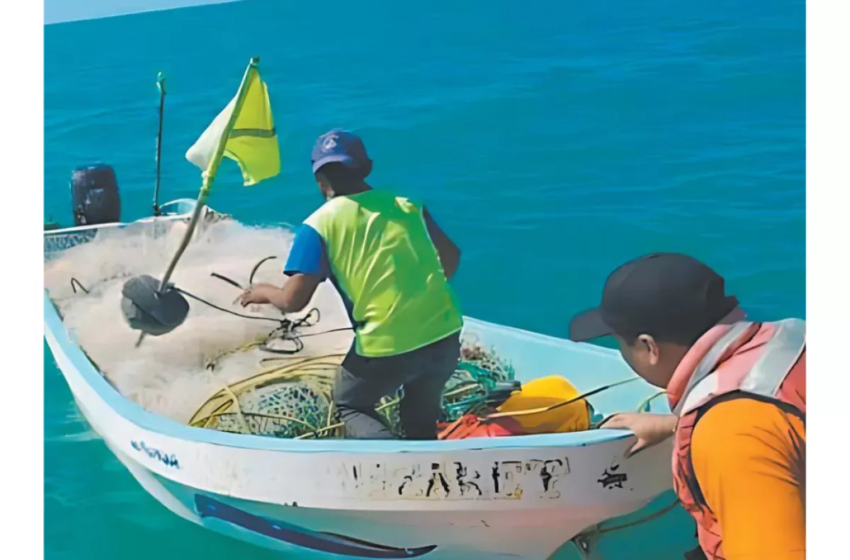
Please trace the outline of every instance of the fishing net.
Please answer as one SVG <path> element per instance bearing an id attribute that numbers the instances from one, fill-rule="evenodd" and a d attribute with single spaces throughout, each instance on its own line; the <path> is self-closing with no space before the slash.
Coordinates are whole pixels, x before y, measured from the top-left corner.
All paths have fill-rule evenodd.
<path id="1" fill-rule="evenodd" d="M 189 422 L 192 426 L 234 433 L 287 438 L 324 438 L 343 437 L 342 427 L 332 401 L 333 380 L 344 354 L 327 356 L 302 358 L 291 356 L 262 359 L 265 366 L 254 376 L 221 389 L 201 406 Z M 516 373 L 511 364 L 473 339 L 464 338 L 458 367 L 444 388 L 443 421 L 454 421 L 466 412 L 485 406 L 491 396 L 507 382 L 511 387 Z M 382 398 L 376 408 L 396 434 L 402 436 L 398 407 L 404 392 L 400 391 Z"/>
<path id="2" fill-rule="evenodd" d="M 273 365 L 267 366 L 254 376 L 221 389 L 198 410 L 189 423 L 193 426 L 235 433 L 291 438 L 314 432 L 333 433 L 333 429 L 328 429 L 335 421 L 331 398 L 334 375 L 343 358 L 342 354 L 324 357 L 293 359 L 279 358 L 270 360 Z"/>
<path id="3" fill-rule="evenodd" d="M 251 228 L 226 219 L 212 220 L 196 232 L 197 238 L 187 250 L 175 275 L 176 290 L 192 300 L 188 322 L 166 336 L 150 338 L 141 346 L 118 305 L 127 279 L 165 268 L 186 226 L 181 220 L 138 221 L 121 227 L 84 228 L 45 235 L 45 285 L 65 324 L 111 384 L 125 396 L 150 411 L 195 426 L 229 432 L 287 438 L 342 437 L 342 430 L 332 400 L 334 378 L 354 335 L 343 304 L 331 286 L 319 287 L 311 312 L 284 317 L 270 309 L 239 309 L 232 300 L 246 284 L 279 280 L 279 267 L 261 265 L 272 259 L 285 259 L 292 235 L 286 228 Z M 513 366 L 466 331 L 458 364 L 444 391 L 443 421 L 452 421 L 487 404 L 495 395 L 510 394 L 514 373 Z M 391 428 L 401 437 L 399 412 L 403 389 L 383 397 L 376 407 Z"/>

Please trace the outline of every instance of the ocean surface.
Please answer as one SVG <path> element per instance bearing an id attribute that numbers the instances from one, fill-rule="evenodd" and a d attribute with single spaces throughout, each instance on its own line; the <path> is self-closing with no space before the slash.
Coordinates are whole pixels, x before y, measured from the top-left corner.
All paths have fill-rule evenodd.
<path id="1" fill-rule="evenodd" d="M 160 70 L 167 76 L 162 200 L 197 196 L 200 174 L 184 157 L 185 151 L 234 94 L 250 56 L 260 56 L 262 77 L 268 82 L 282 150 L 283 173 L 273 180 L 243 189 L 235 164 L 227 163 L 213 191 L 210 205 L 249 223 L 300 222 L 322 202 L 310 171 L 310 150 L 315 136 L 337 125 L 361 132 L 375 164 L 371 182 L 424 200 L 439 223 L 464 250 L 456 284 L 466 315 L 562 337 L 573 312 L 597 303 L 606 274 L 626 260 L 653 251 L 683 251 L 704 260 L 727 278 L 728 288 L 757 320 L 805 316 L 805 8 L 803 0 L 666 2 L 601 1 L 591 3 L 434 0 L 428 3 L 327 1 L 320 3 L 252 0 L 242 2 L 53 25 L 45 27 L 45 214 L 67 225 L 72 222 L 68 181 L 73 167 L 100 160 L 116 167 L 126 221 L 147 216 L 151 206 L 158 99 L 155 78 Z M 217 536 L 175 517 L 147 495 L 84 423 L 45 344 L 45 556 L 51 560 L 279 558 L 273 554 Z"/>

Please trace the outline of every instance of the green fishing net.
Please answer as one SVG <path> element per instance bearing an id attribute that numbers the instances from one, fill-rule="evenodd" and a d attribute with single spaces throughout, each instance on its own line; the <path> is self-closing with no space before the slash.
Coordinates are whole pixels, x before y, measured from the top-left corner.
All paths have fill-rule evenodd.
<path id="1" fill-rule="evenodd" d="M 310 359 L 276 368 L 269 368 L 254 377 L 221 390 L 204 404 L 190 421 L 190 425 L 228 432 L 286 438 L 311 438 L 342 437 L 342 428 L 332 402 L 333 375 L 342 357 L 336 356 L 334 360 L 329 357 Z M 498 384 L 515 380 L 515 372 L 511 363 L 497 355 L 493 348 L 486 348 L 476 342 L 464 341 L 457 369 L 446 384 L 444 391 L 442 421 L 452 421 L 469 411 L 481 407 Z M 399 403 L 404 392 L 401 388 L 396 394 L 385 396 L 378 404 L 377 409 L 395 433 L 403 437 L 399 415 Z"/>

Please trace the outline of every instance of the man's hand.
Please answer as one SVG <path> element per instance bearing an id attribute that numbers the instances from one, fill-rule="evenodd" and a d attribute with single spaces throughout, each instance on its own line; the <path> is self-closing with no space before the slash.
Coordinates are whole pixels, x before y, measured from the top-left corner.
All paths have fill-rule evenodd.
<path id="1" fill-rule="evenodd" d="M 613 416 L 602 423 L 599 427 L 609 429 L 630 429 L 637 437 L 638 441 L 626 453 L 626 458 L 642 450 L 660 443 L 673 435 L 678 420 L 677 416 L 645 413 L 621 413 Z"/>
<path id="2" fill-rule="evenodd" d="M 265 283 L 260 283 L 255 285 L 254 285 L 244 291 L 240 298 L 240 302 L 243 307 L 245 307 L 251 304 L 268 304 L 272 302 L 273 293 L 279 291 L 279 289 L 273 285 Z"/>
<path id="3" fill-rule="evenodd" d="M 271 284 L 263 283 L 255 284 L 245 291 L 239 299 L 243 307 L 252 304 L 271 304 L 284 313 L 293 313 L 300 312 L 310 301 L 318 286 L 321 281 L 320 277 L 302 274 L 294 274 L 281 289 Z"/>

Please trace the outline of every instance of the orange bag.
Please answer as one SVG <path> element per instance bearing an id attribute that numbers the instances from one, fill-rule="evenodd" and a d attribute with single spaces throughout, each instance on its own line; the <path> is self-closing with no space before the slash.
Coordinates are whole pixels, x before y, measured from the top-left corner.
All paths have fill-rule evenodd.
<path id="1" fill-rule="evenodd" d="M 500 437 L 523 434 L 522 425 L 510 418 L 498 418 L 490 420 L 467 413 L 453 423 L 440 425 L 441 430 L 438 436 L 438 440 L 453 440 L 480 437 Z"/>
<path id="2" fill-rule="evenodd" d="M 518 435 L 576 432 L 590 429 L 591 412 L 588 403 L 568 380 L 556 375 L 532 380 L 523 386 L 521 391 L 513 394 L 495 410 L 491 409 L 480 417 L 473 414 L 466 414 L 454 422 L 440 424 L 438 439 L 443 440 L 465 439 L 475 437 L 500 437 Z"/>

